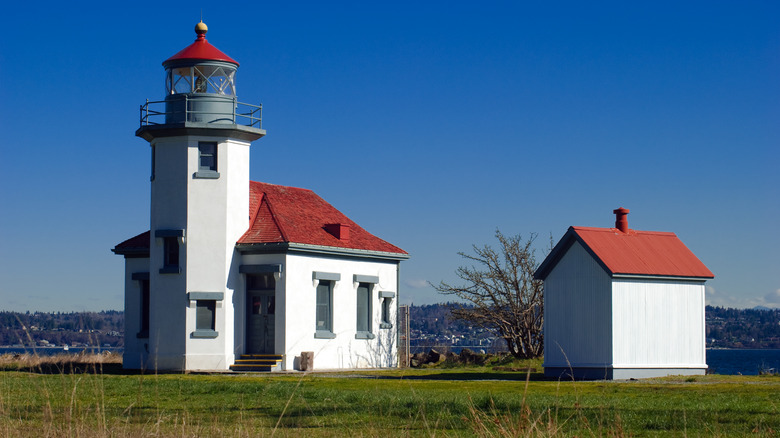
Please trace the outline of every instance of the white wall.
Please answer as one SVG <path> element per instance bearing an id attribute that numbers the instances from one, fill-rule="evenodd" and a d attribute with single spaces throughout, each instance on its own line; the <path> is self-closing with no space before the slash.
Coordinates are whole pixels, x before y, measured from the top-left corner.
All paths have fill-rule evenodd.
<path id="1" fill-rule="evenodd" d="M 162 369 L 214 370 L 227 369 L 234 361 L 234 290 L 243 290 L 242 280 L 238 273 L 238 257 L 234 244 L 249 227 L 249 143 L 223 137 L 199 136 L 182 136 L 156 139 L 153 143 L 156 151 L 155 178 L 152 183 L 150 276 L 151 296 L 150 348 L 153 354 L 147 366 Z M 187 298 L 189 292 L 215 292 L 223 294 L 223 300 L 217 301 L 215 329 L 218 333 L 217 338 L 192 338 L 196 323 L 196 302 Z M 181 274 L 160 274 L 159 269 L 163 264 L 163 239 L 154 239 L 154 232 L 160 229 L 185 229 L 184 243 L 180 247 Z M 198 143 L 202 141 L 218 142 L 217 170 L 221 176 L 216 179 L 194 177 L 199 165 Z"/>
<path id="2" fill-rule="evenodd" d="M 226 370 L 234 361 L 234 292 L 237 286 L 242 286 L 238 271 L 235 243 L 249 227 L 249 143 L 221 137 L 206 137 L 195 136 L 187 138 L 189 181 L 187 188 L 187 237 L 186 292 L 220 292 L 224 294 L 223 300 L 217 301 L 215 329 L 218 333 L 217 338 L 194 338 L 189 335 L 196 330 L 196 301 L 190 301 L 186 313 L 186 353 L 188 370 Z M 207 141 L 218 142 L 217 169 L 220 175 L 218 179 L 204 179 L 191 177 L 198 170 L 199 160 L 198 143 Z"/>
<path id="3" fill-rule="evenodd" d="M 704 282 L 695 282 L 652 280 L 615 279 L 613 283 L 613 367 L 656 368 L 705 368 Z"/>
<path id="4" fill-rule="evenodd" d="M 395 262 L 360 261 L 311 255 L 289 254 L 284 259 L 282 276 L 277 286 L 276 341 L 277 352 L 286 356 L 281 369 L 290 370 L 296 366 L 295 358 L 305 351 L 314 351 L 314 369 L 397 367 L 397 327 L 395 323 L 391 329 L 380 329 L 381 309 L 380 291 L 396 292 L 391 308 L 391 320 L 395 322 L 398 296 L 397 269 L 399 265 Z M 334 283 L 333 298 L 333 332 L 337 336 L 333 339 L 315 339 L 316 295 L 316 283 L 312 278 L 313 271 L 341 274 L 341 280 Z M 377 276 L 380 280 L 372 289 L 372 332 L 376 338 L 369 340 L 356 338 L 357 284 L 352 281 L 355 274 Z M 272 263 L 273 256 L 245 255 L 243 264 L 259 264 Z"/>
<path id="5" fill-rule="evenodd" d="M 544 331 L 544 367 L 595 366 L 604 366 L 611 363 L 611 288 L 609 275 L 578 242 L 574 242 L 545 280 L 544 285 L 545 312 Z"/>

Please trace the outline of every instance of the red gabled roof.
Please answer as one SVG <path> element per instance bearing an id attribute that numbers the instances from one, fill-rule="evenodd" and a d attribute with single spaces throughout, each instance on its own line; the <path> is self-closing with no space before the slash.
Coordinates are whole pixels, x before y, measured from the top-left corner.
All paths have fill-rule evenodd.
<path id="1" fill-rule="evenodd" d="M 117 245 L 112 250 L 114 253 L 124 255 L 136 255 L 147 254 L 148 256 L 150 245 L 150 231 L 146 231 L 122 242 Z"/>
<path id="2" fill-rule="evenodd" d="M 580 242 L 586 249 L 610 275 L 628 275 L 700 278 L 714 278 L 713 274 L 679 239 L 674 233 L 630 230 L 625 234 L 616 228 L 570 227 L 565 235 L 536 271 L 534 277 L 544 279 L 574 242 Z"/>
<path id="3" fill-rule="evenodd" d="M 250 186 L 250 228 L 239 240 L 237 244 L 294 243 L 329 247 L 401 254 L 406 255 L 405 251 L 369 233 L 327 202 L 310 190 L 251 181 Z M 340 239 L 326 230 L 327 224 L 343 224 L 349 227 L 349 239 Z"/>
<path id="4" fill-rule="evenodd" d="M 288 243 L 396 254 L 405 259 L 409 253 L 369 233 L 320 197 L 310 190 L 250 181 L 250 227 L 237 243 L 242 245 Z M 147 231 L 117 245 L 113 250 L 116 254 L 139 254 L 145 251 L 148 255 L 150 243 L 150 232 Z M 349 227 L 348 238 L 340 239 L 325 229 L 328 224 L 341 224 Z"/>

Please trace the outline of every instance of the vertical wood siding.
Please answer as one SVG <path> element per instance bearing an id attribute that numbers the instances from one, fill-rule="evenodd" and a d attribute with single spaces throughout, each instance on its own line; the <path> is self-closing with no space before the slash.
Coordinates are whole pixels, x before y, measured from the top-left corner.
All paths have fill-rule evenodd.
<path id="1" fill-rule="evenodd" d="M 545 345 L 544 350 L 545 366 L 553 367 L 584 366 L 603 366 L 612 363 L 611 349 L 612 345 L 611 332 L 611 279 L 603 269 L 579 243 L 575 242 L 568 250 L 545 280 Z"/>
<path id="2" fill-rule="evenodd" d="M 615 366 L 644 366 L 651 365 L 664 366 L 673 365 L 678 367 L 695 366 L 702 366 L 705 362 L 704 303 L 704 284 L 699 282 L 652 280 L 618 279 L 613 282 L 613 356 Z"/>

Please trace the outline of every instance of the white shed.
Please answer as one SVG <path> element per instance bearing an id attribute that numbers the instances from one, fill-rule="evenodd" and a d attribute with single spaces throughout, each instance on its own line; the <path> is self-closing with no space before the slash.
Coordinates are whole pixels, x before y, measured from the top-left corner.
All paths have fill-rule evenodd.
<path id="1" fill-rule="evenodd" d="M 546 376 L 591 379 L 619 379 L 653 377 L 669 375 L 697 375 L 706 373 L 705 338 L 705 281 L 715 276 L 679 239 L 674 233 L 632 230 L 628 228 L 627 216 L 629 210 L 621 208 L 616 211 L 616 228 L 570 227 L 535 273 L 534 277 L 544 281 L 544 367 Z"/>

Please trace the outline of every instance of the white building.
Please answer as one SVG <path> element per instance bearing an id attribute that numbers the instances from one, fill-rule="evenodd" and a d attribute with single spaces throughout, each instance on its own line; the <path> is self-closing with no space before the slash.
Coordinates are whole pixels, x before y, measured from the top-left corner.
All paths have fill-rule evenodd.
<path id="1" fill-rule="evenodd" d="M 397 314 L 400 261 L 409 258 L 405 251 L 369 233 L 310 190 L 249 181 L 249 151 L 251 142 L 266 135 L 260 126 L 260 107 L 237 102 L 235 95 L 235 73 L 239 64 L 206 41 L 206 25 L 198 23 L 196 41 L 164 62 L 167 95 L 164 101 L 143 104 L 141 126 L 135 134 L 150 142 L 152 163 L 150 230 L 118 244 L 112 251 L 125 257 L 125 368 L 157 370 L 279 370 L 384 367 L 397 367 Z"/>
<path id="2" fill-rule="evenodd" d="M 630 230 L 627 221 L 629 210 L 621 208 L 616 211 L 616 228 L 570 227 L 535 273 L 535 278 L 544 280 L 544 366 L 546 375 L 556 377 L 571 376 L 588 379 L 619 379 L 652 377 L 668 375 L 697 375 L 706 373 L 705 338 L 705 281 L 714 275 L 673 233 Z"/>

